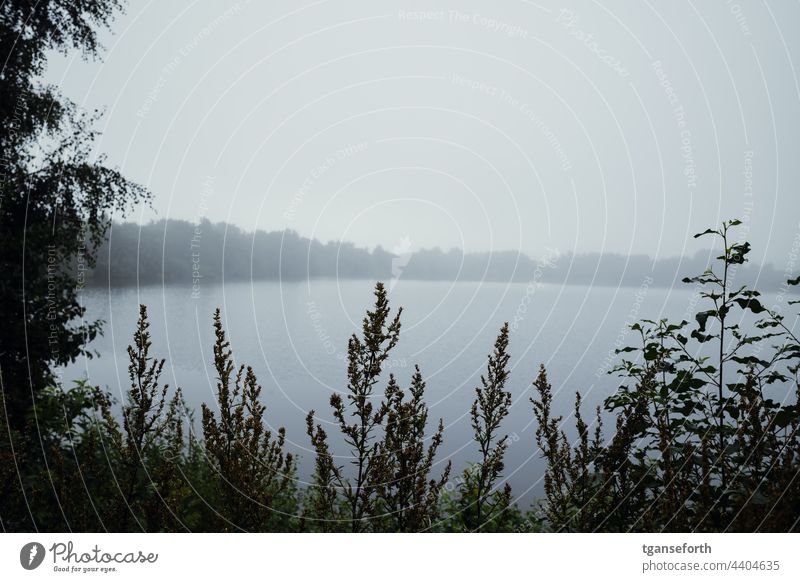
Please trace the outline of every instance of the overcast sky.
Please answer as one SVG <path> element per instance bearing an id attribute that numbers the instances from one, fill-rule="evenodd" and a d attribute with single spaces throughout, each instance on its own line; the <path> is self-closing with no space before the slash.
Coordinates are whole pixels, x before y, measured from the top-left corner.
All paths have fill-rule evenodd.
<path id="1" fill-rule="evenodd" d="M 181 2 L 133 1 L 106 37 L 103 62 L 84 63 L 78 54 L 54 58 L 47 78 L 84 107 L 105 107 L 98 148 L 130 177 L 152 188 L 155 212 L 144 210 L 132 218 L 143 222 L 155 217 L 226 220 L 249 230 L 293 228 L 304 235 L 386 248 L 457 247 L 468 250 L 519 249 L 539 257 L 548 247 L 563 252 L 607 251 L 668 256 L 694 253 L 700 246 L 690 235 L 731 216 L 749 220 L 743 233 L 755 246 L 754 255 L 786 268 L 800 232 L 800 89 L 798 83 L 800 4 L 718 0 L 706 2 L 585 2 L 357 1 Z"/>

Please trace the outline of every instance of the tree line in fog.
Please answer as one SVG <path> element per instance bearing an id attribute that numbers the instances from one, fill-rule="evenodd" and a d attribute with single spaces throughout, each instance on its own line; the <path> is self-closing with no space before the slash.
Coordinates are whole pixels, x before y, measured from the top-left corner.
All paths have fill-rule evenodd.
<path id="1" fill-rule="evenodd" d="M 333 241 L 325 242 L 304 237 L 292 230 L 248 232 L 234 225 L 204 221 L 197 224 L 181 220 L 164 219 L 144 225 L 115 222 L 107 239 L 96 251 L 97 264 L 88 279 L 90 285 L 117 286 L 160 284 L 190 285 L 205 282 L 256 280 L 303 280 L 309 278 L 334 278 L 380 280 L 442 280 L 607 285 L 671 287 L 681 282 L 680 272 L 701 272 L 712 258 L 707 250 L 698 251 L 692 257 L 672 257 L 655 260 L 644 254 L 625 255 L 612 253 L 576 254 L 564 249 L 546 248 L 536 258 L 517 251 L 481 252 L 464 252 L 458 249 L 417 249 L 409 239 L 399 241 L 392 249 L 359 247 L 350 242 Z M 788 274 L 770 265 L 746 264 L 736 272 L 737 284 L 757 284 L 763 290 L 778 290 L 785 284 Z"/>

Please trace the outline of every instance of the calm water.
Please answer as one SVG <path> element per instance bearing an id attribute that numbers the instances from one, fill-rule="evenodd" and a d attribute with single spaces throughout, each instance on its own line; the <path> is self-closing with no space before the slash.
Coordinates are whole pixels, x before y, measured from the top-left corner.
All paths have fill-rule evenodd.
<path id="1" fill-rule="evenodd" d="M 667 316 L 679 320 L 692 313 L 695 296 L 688 289 L 622 288 L 483 283 L 400 282 L 390 291 L 392 306 L 404 305 L 402 336 L 388 368 L 406 385 L 416 362 L 427 381 L 427 395 L 432 421 L 443 417 L 446 430 L 438 461 L 452 460 L 457 470 L 476 457 L 467 414 L 497 331 L 505 320 L 511 323 L 512 376 L 509 387 L 515 400 L 503 427 L 512 436 L 505 467 L 516 495 L 526 502 L 541 492 L 541 464 L 534 443 L 530 384 L 541 362 L 547 366 L 560 413 L 570 413 L 576 389 L 584 394 L 587 414 L 616 388 L 615 378 L 604 373 L 609 368 L 609 352 L 636 339 L 625 327 L 635 319 Z M 219 305 L 237 362 L 252 365 L 262 385 L 268 421 L 273 427 L 286 426 L 289 448 L 300 457 L 300 478 L 305 480 L 313 462 L 303 424 L 308 410 L 315 409 L 322 424 L 332 421 L 327 399 L 345 386 L 347 337 L 359 328 L 364 311 L 372 302 L 372 282 L 318 280 L 298 283 L 261 282 L 203 286 L 195 299 L 188 288 L 166 287 L 86 291 L 84 298 L 89 317 L 106 319 L 105 335 L 91 345 L 101 357 L 77 362 L 65 370 L 64 379 L 86 377 L 120 396 L 127 388 L 127 348 L 141 303 L 148 305 L 154 352 L 166 360 L 164 381 L 182 387 L 189 405 L 197 410 L 202 402 L 214 403 L 215 378 L 212 363 L 212 312 Z"/>

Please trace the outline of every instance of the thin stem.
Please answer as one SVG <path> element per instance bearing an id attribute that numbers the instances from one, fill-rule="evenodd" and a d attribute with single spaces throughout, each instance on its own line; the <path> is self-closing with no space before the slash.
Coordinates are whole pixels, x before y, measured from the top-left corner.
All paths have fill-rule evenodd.
<path id="1" fill-rule="evenodd" d="M 730 260 L 727 242 L 727 226 L 723 226 L 722 233 L 724 252 L 724 269 L 722 281 L 722 307 L 718 311 L 721 326 L 719 342 L 719 378 L 718 382 L 719 412 L 719 441 L 721 465 L 721 483 L 724 492 L 727 488 L 727 483 L 725 467 L 724 406 L 723 396 L 724 376 L 724 365 L 725 361 L 724 352 L 725 324 L 727 308 L 727 289 L 729 260 Z"/>

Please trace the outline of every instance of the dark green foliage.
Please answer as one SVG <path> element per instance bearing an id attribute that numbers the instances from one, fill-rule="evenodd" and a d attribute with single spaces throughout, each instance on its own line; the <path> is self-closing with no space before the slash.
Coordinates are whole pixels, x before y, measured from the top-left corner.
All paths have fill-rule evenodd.
<path id="1" fill-rule="evenodd" d="M 367 312 L 362 325 L 362 337 L 352 335 L 348 344 L 348 381 L 346 401 L 338 394 L 332 394 L 330 401 L 334 417 L 349 449 L 353 476 L 347 477 L 345 468 L 335 465 L 328 447 L 327 436 L 321 426 L 314 426 L 314 410 L 307 416 L 307 431 L 316 454 L 316 470 L 307 500 L 305 518 L 317 529 L 329 531 L 341 528 L 347 531 L 421 531 L 431 528 L 438 518 L 440 494 L 449 474 L 449 463 L 439 479 L 430 478 L 437 449 L 441 445 L 443 429 L 442 420 L 427 447 L 424 440 L 429 411 L 423 400 L 425 385 L 418 367 L 412 379 L 411 398 L 407 401 L 394 376 L 390 375 L 383 398 L 377 405 L 373 404 L 374 388 L 380 378 L 382 366 L 399 340 L 401 307 L 392 318 L 385 286 L 379 282 L 375 288 L 375 307 Z M 341 501 L 336 495 L 341 490 Z"/>
<path id="2" fill-rule="evenodd" d="M 69 391 L 51 387 L 41 391 L 27 419 L 25 431 L 10 431 L 7 425 L 3 427 L 11 437 L 8 443 L 3 439 L 1 450 L 13 447 L 20 464 L 4 467 L 3 486 L 16 501 L 4 507 L 4 526 L 13 529 L 39 528 L 48 531 L 178 531 L 185 530 L 180 516 L 188 491 L 180 475 L 186 451 L 184 432 L 185 413 L 179 389 L 168 399 L 169 386 L 159 384 L 164 361 L 154 359 L 150 354 L 151 344 L 146 309 L 142 305 L 132 347 L 128 347 L 130 388 L 121 409 L 122 425 L 112 413 L 113 402 L 109 394 L 84 382 L 78 382 Z M 5 511 L 24 507 L 31 509 L 28 516 L 8 517 Z M 11 467 L 20 478 L 16 484 L 5 476 Z"/>
<path id="3" fill-rule="evenodd" d="M 128 346 L 130 388 L 122 408 L 122 435 L 111 422 L 108 427 L 115 450 L 119 452 L 120 469 L 115 476 L 122 493 L 119 501 L 118 520 L 124 530 L 139 529 L 146 531 L 160 531 L 179 528 L 179 519 L 172 510 L 181 502 L 181 489 L 177 463 L 185 449 L 184 430 L 185 409 L 180 388 L 176 389 L 172 397 L 168 398 L 169 388 L 167 384 L 161 385 L 160 378 L 165 361 L 154 358 L 150 353 L 151 343 L 146 307 L 141 305 L 133 345 Z"/>
<path id="4" fill-rule="evenodd" d="M 376 509 L 377 518 L 384 523 L 379 527 L 382 531 L 405 532 L 416 532 L 431 529 L 439 518 L 440 495 L 452 469 L 449 461 L 438 479 L 430 479 L 437 451 L 442 442 L 444 427 L 441 418 L 429 445 L 425 447 L 425 433 L 428 417 L 428 408 L 423 400 L 425 384 L 418 366 L 413 376 L 410 391 L 410 399 L 405 400 L 405 395 L 398 385 L 394 376 L 390 375 L 383 405 L 383 415 L 385 419 L 384 435 L 376 450 L 375 468 L 371 475 L 371 487 L 375 490 L 378 501 Z"/>
<path id="5" fill-rule="evenodd" d="M 545 501 L 543 505 L 543 512 L 546 523 L 556 531 L 591 531 L 596 523 L 605 517 L 600 472 L 598 463 L 602 449 L 602 422 L 598 408 L 596 415 L 594 431 L 590 439 L 590 429 L 581 416 L 581 395 L 576 393 L 574 413 L 577 436 L 576 442 L 572 446 L 561 426 L 562 416 L 552 416 L 552 388 L 548 380 L 545 369 L 542 365 L 534 383 L 539 399 L 531 398 L 537 423 L 536 442 L 548 464 L 544 477 Z"/>
<path id="6" fill-rule="evenodd" d="M 202 422 L 205 445 L 215 484 L 215 510 L 219 512 L 219 529 L 223 531 L 278 531 L 288 529 L 292 517 L 296 514 L 294 484 L 294 457 L 283 450 L 285 442 L 285 428 L 279 428 L 275 438 L 264 424 L 265 407 L 260 401 L 261 388 L 251 367 L 242 365 L 236 370 L 222 324 L 219 308 L 213 316 L 216 340 L 214 347 L 214 364 L 218 375 L 217 390 L 217 417 L 211 408 L 202 404 Z"/>
<path id="7" fill-rule="evenodd" d="M 464 470 L 459 488 L 458 511 L 462 526 L 467 531 L 503 530 L 502 524 L 511 504 L 511 486 L 507 483 L 501 488 L 497 488 L 504 466 L 504 455 L 508 445 L 508 435 L 499 436 L 501 421 L 508 415 L 511 404 L 511 394 L 504 388 L 509 375 L 508 364 L 510 357 L 507 352 L 509 329 L 507 322 L 502 328 L 494 344 L 494 350 L 488 359 L 486 374 L 481 376 L 481 385 L 475 389 L 476 397 L 470 411 L 471 426 L 479 451 L 479 461 Z"/>
<path id="8" fill-rule="evenodd" d="M 401 307 L 394 317 L 390 318 L 390 309 L 386 292 L 382 283 L 377 283 L 375 291 L 375 309 L 367 312 L 362 325 L 363 340 L 353 333 L 348 343 L 348 380 L 346 401 L 336 392 L 329 398 L 333 414 L 350 449 L 355 472 L 355 479 L 342 479 L 340 470 L 340 484 L 350 510 L 351 530 L 355 532 L 362 531 L 368 524 L 363 521 L 375 514 L 375 494 L 373 473 L 377 468 L 378 444 L 375 438 L 376 429 L 382 424 L 386 411 L 385 407 L 373 405 L 372 399 L 374 387 L 379 380 L 382 366 L 399 339 Z"/>
<path id="9" fill-rule="evenodd" d="M 315 456 L 315 471 L 304 500 L 302 521 L 304 528 L 311 531 L 328 532 L 338 531 L 345 529 L 345 525 L 349 520 L 348 509 L 341 500 L 338 494 L 337 487 L 343 480 L 340 468 L 336 465 L 330 452 L 327 440 L 327 434 L 320 424 L 314 425 L 315 410 L 311 410 L 306 417 L 307 433 L 310 439 Z"/>
<path id="10" fill-rule="evenodd" d="M 695 315 L 695 322 L 644 321 L 631 326 L 641 339 L 639 345 L 618 350 L 625 356 L 615 370 L 625 381 L 616 394 L 606 400 L 606 408 L 616 415 L 616 431 L 610 442 L 603 444 L 599 421 L 591 442 L 576 401 L 577 446 L 570 446 L 566 436 L 558 427 L 561 420 L 549 417 L 550 389 L 543 371 L 535 384 L 541 396 L 534 404 L 538 423 L 537 438 L 548 466 L 545 478 L 546 497 L 542 513 L 550 529 L 580 531 L 791 531 L 797 527 L 798 509 L 795 479 L 800 453 L 797 381 L 798 359 L 797 339 L 780 315 L 763 307 L 757 291 L 733 284 L 738 266 L 744 263 L 751 246 L 746 242 L 731 242 L 731 230 L 740 222 L 730 221 L 697 236 L 716 235 L 722 247 L 719 270 L 711 268 L 684 282 L 696 284 L 699 297 L 710 305 Z M 748 335 L 741 330 L 739 322 L 751 316 L 760 334 Z"/>
<path id="11" fill-rule="evenodd" d="M 0 330 L 0 383 L 10 426 L 23 429 L 25 415 L 41 391 L 55 383 L 54 369 L 85 353 L 85 347 L 100 331 L 102 322 L 83 322 L 84 309 L 77 299 L 95 257 L 93 249 L 103 242 L 113 213 L 123 213 L 148 198 L 150 193 L 104 165 L 103 157 L 97 157 L 92 149 L 97 132 L 91 128 L 98 114 L 85 114 L 53 88 L 36 81 L 45 69 L 48 52 L 80 49 L 88 56 L 98 55 L 97 31 L 106 27 L 121 4 L 113 0 L 8 0 L 0 3 L 0 51 L 4 57 L 0 82 L 0 269 L 0 298 L 4 324 Z"/>
<path id="12" fill-rule="evenodd" d="M 111 474 L 115 466 L 115 453 L 109 449 L 109 426 L 116 424 L 110 412 L 111 401 L 107 394 L 83 382 L 78 382 L 70 389 L 48 388 L 39 393 L 35 407 L 26 418 L 24 430 L 18 431 L 7 425 L 0 402 L 0 500 L 0 521 L 4 531 L 100 531 L 115 528 L 114 518 L 117 487 Z"/>

